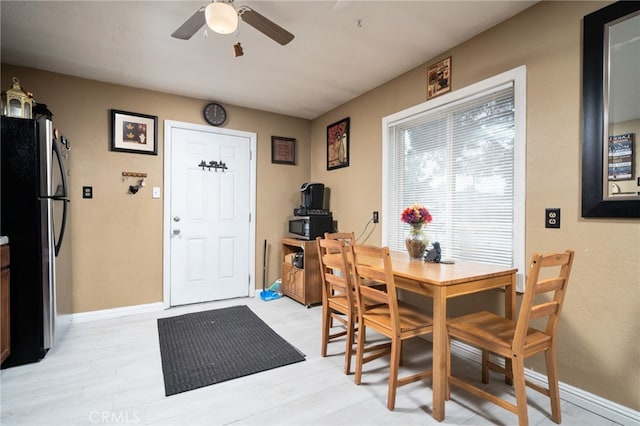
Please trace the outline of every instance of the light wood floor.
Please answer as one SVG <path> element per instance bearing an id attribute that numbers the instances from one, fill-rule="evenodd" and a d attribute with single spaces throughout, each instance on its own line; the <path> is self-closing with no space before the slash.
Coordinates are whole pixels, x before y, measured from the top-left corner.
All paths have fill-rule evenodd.
<path id="1" fill-rule="evenodd" d="M 518 424 L 515 416 L 489 403 L 455 390 L 446 405 L 446 420 L 439 424 L 431 416 L 431 382 L 415 383 L 399 389 L 395 412 L 386 410 L 387 373 L 385 358 L 366 366 L 362 385 L 355 386 L 352 376 L 342 374 L 342 343 L 330 344 L 330 357 L 320 358 L 320 307 L 307 308 L 287 298 L 265 302 L 255 297 L 174 308 L 162 312 L 73 324 L 62 340 L 41 362 L 0 371 L 1 425 L 91 425 L 95 424 L 158 425 L 416 425 L 455 424 L 478 425 L 490 424 L 507 425 Z M 157 329 L 157 318 L 232 305 L 247 305 L 278 333 L 307 355 L 306 361 L 165 398 Z M 562 405 L 563 425 L 610 425 L 615 423 L 563 400 Z M 550 409 L 547 399 L 530 390 L 529 416 L 531 425 L 554 425 L 548 417 Z M 405 346 L 405 353 L 413 359 L 404 368 L 431 362 L 430 342 L 416 341 Z M 453 368 L 457 375 L 471 374 L 479 379 L 479 366 L 467 360 L 454 358 Z M 505 394 L 511 392 L 496 375 L 490 386 L 501 388 Z"/>

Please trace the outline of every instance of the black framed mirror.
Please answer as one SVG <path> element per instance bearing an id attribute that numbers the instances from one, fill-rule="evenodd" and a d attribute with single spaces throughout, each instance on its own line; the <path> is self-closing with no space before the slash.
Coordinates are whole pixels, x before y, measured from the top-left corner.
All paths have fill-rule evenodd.
<path id="1" fill-rule="evenodd" d="M 610 165 L 609 155 L 605 155 L 609 150 L 610 126 L 609 116 L 610 112 L 610 63 L 609 34 L 612 27 L 640 10 L 640 1 L 619 1 L 584 17 L 583 25 L 582 126 L 582 217 L 601 217 L 640 218 L 640 188 L 633 179 L 640 179 L 636 170 L 640 169 L 640 162 L 636 161 L 627 180 L 632 182 L 632 191 L 621 193 L 616 182 L 609 183 L 613 179 L 608 169 Z M 630 84 L 637 85 L 640 78 L 638 74 L 640 68 L 635 65 L 635 80 Z M 635 133 L 635 154 L 632 153 L 631 161 L 640 148 L 637 139 L 640 135 Z M 619 191 L 608 189 L 610 184 Z M 638 93 L 630 89 L 630 93 Z M 640 117 L 635 117 L 639 123 Z"/>

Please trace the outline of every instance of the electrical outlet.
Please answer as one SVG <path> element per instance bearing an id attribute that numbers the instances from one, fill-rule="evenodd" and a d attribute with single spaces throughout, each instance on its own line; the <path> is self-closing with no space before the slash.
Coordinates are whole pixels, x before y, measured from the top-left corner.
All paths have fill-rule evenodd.
<path id="1" fill-rule="evenodd" d="M 545 211 L 545 228 L 560 228 L 560 208 L 547 208 Z"/>
<path id="2" fill-rule="evenodd" d="M 378 223 L 379 221 L 379 212 L 377 211 L 373 211 L 373 214 L 372 219 L 373 223 Z"/>

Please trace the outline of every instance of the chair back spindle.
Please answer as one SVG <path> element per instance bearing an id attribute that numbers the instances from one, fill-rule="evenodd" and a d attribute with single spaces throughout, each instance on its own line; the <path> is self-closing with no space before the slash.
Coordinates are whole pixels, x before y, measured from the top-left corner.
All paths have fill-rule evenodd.
<path id="1" fill-rule="evenodd" d="M 345 242 L 345 245 L 351 245 L 356 243 L 356 240 L 354 232 L 338 232 L 330 233 L 326 232 L 324 235 L 325 240 L 326 239 L 341 240 Z"/>

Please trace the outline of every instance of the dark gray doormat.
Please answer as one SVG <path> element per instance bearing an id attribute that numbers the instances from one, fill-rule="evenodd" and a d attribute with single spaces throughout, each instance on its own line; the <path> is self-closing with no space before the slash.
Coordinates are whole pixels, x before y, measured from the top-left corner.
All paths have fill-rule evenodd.
<path id="1" fill-rule="evenodd" d="M 274 331 L 245 305 L 158 319 L 158 328 L 166 397 L 172 395 L 217 383 L 298 362 L 304 361 L 305 355 L 291 345 Z"/>

